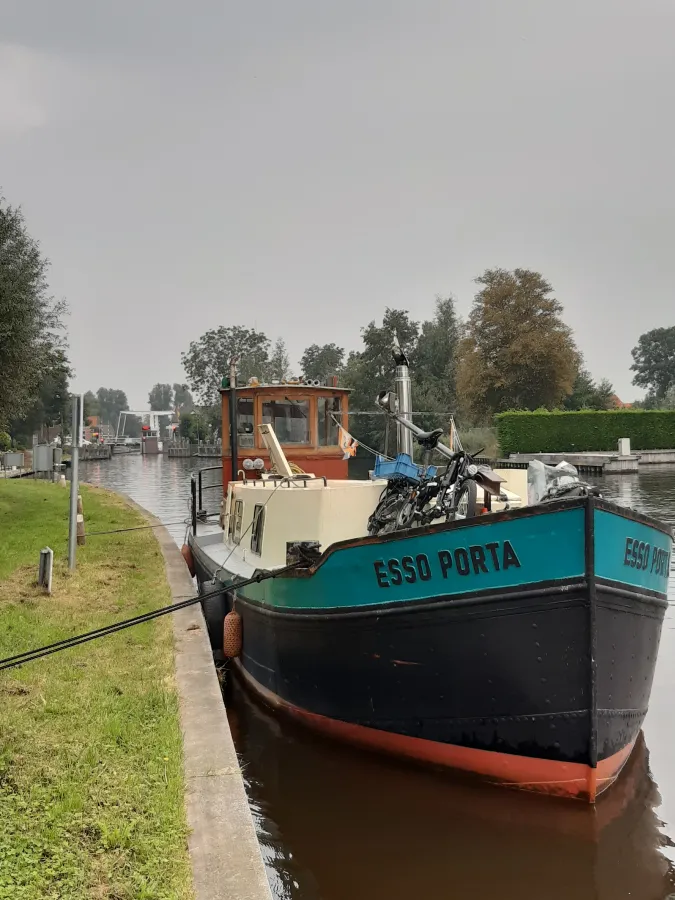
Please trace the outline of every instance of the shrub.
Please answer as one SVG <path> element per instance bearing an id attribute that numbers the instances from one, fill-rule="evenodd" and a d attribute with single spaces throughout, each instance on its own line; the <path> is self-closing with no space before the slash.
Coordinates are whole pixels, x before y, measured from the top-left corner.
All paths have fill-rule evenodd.
<path id="1" fill-rule="evenodd" d="M 675 448 L 675 410 L 632 410 L 623 409 L 603 411 L 587 410 L 571 412 L 556 411 L 514 412 L 501 413 L 494 416 L 501 453 L 505 455 L 512 453 L 612 451 L 617 449 L 618 440 L 623 437 L 630 438 L 632 450 L 662 449 Z"/>
<path id="2" fill-rule="evenodd" d="M 459 428 L 459 435 L 462 445 L 467 452 L 474 454 L 482 448 L 482 456 L 490 458 L 496 457 L 498 453 L 498 444 L 496 432 L 494 428 L 485 426 L 486 427 L 476 427 L 463 429 Z"/>
<path id="3" fill-rule="evenodd" d="M 4 431 L 0 431 L 0 452 L 9 450 L 11 447 L 11 439 L 9 434 Z"/>

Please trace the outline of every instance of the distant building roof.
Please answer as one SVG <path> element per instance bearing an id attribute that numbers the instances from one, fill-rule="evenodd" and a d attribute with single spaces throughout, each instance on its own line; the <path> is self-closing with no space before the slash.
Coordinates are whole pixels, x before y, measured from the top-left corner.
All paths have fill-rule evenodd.
<path id="1" fill-rule="evenodd" d="M 618 396 L 614 394 L 611 398 L 614 407 L 619 409 L 624 408 L 632 408 L 633 404 L 631 403 L 626 403 L 622 402 Z"/>

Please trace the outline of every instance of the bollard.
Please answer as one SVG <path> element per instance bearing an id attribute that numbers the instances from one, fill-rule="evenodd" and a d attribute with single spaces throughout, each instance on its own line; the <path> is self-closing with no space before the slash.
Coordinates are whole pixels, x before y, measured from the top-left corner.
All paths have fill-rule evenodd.
<path id="1" fill-rule="evenodd" d="M 82 514 L 77 514 L 76 531 L 76 541 L 78 546 L 84 546 L 86 541 L 85 535 L 85 531 L 84 518 Z"/>
<path id="2" fill-rule="evenodd" d="M 85 528 L 83 510 L 81 497 L 78 494 L 76 524 L 76 541 L 78 546 L 84 546 L 86 541 L 85 532 Z"/>
<path id="3" fill-rule="evenodd" d="M 42 587 L 46 593 L 51 594 L 52 584 L 53 560 L 53 552 L 51 548 L 47 547 L 40 551 L 39 569 L 38 576 L 38 586 Z"/>

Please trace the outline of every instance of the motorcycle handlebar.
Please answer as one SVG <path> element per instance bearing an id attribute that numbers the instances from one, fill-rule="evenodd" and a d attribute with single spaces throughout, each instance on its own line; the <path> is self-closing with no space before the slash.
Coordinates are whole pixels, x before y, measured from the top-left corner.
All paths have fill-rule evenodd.
<path id="1" fill-rule="evenodd" d="M 411 432 L 416 436 L 425 432 L 410 421 L 397 414 L 385 409 L 385 411 L 391 418 Z M 454 462 L 461 456 L 463 451 L 455 453 L 448 447 L 440 442 L 433 448 L 450 461 Z"/>

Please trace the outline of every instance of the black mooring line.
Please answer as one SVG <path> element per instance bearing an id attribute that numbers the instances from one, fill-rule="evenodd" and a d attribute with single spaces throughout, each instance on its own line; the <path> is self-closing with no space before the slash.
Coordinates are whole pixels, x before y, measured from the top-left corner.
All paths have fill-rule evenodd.
<path id="1" fill-rule="evenodd" d="M 40 648 L 36 648 L 0 660 L 0 671 L 7 670 L 52 654 L 61 650 L 67 649 L 154 619 L 188 607 L 211 597 L 219 594 L 228 589 L 224 584 L 218 588 L 170 605 L 88 632 L 58 641 Z M 298 567 L 298 562 L 273 572 L 267 571 L 258 573 L 254 577 L 231 585 L 232 589 L 237 589 L 256 583 L 276 577 Z"/>

